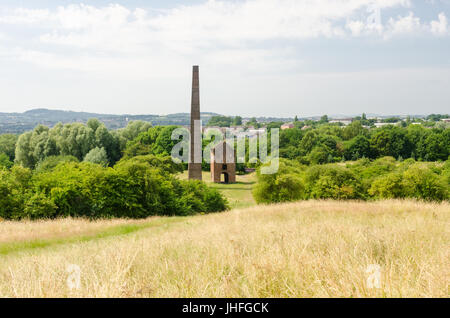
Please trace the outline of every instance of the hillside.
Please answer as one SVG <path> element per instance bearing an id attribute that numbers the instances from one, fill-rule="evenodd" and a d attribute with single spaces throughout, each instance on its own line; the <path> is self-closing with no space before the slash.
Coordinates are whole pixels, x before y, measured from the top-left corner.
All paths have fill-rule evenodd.
<path id="1" fill-rule="evenodd" d="M 40 124 L 51 127 L 60 122 L 65 123 L 80 122 L 85 123 L 92 118 L 96 118 L 103 122 L 108 129 L 117 129 L 126 127 L 129 121 L 133 121 L 138 120 L 150 122 L 155 126 L 164 125 L 180 125 L 184 126 L 190 124 L 190 113 L 179 113 L 164 115 L 146 114 L 148 115 L 137 115 L 123 114 L 119 115 L 113 114 L 105 114 L 57 110 L 53 110 L 42 108 L 34 109 L 20 113 L 14 112 L 10 113 L 4 112 L 0 112 L 0 134 L 11 133 L 19 134 L 28 131 L 33 130 L 36 126 Z M 293 119 L 287 118 L 265 117 L 258 117 L 257 120 L 261 122 L 282 121 L 288 121 Z M 208 112 L 201 112 L 201 118 L 205 126 L 210 118 L 219 114 Z"/>
<path id="2" fill-rule="evenodd" d="M 42 109 L 35 109 L 20 113 L 0 113 L 0 134 L 7 133 L 21 133 L 34 129 L 36 125 L 41 124 L 51 127 L 60 122 L 63 123 L 80 122 L 85 123 L 91 118 L 96 118 L 105 124 L 108 129 L 116 129 L 125 127 L 129 121 L 138 120 L 146 121 L 150 122 L 154 125 L 188 125 L 190 122 L 190 113 L 181 113 L 165 115 L 131 115 L 127 114 L 119 115 L 69 111 Z M 206 123 L 211 116 L 218 115 L 213 113 L 202 113 L 202 120 Z"/>
<path id="3" fill-rule="evenodd" d="M 354 202 L 332 201 L 306 201 L 297 203 L 236 209 L 229 212 L 191 217 L 158 217 L 140 221 L 108 220 L 93 222 L 72 219 L 32 222 L 0 222 L 0 297 L 251 297 L 448 297 L 448 269 L 450 203 L 434 204 L 411 201 Z M 380 266 L 380 288 L 370 288 L 367 281 L 371 264 Z M 80 288 L 69 289 L 67 280 L 74 266 L 80 268 Z"/>

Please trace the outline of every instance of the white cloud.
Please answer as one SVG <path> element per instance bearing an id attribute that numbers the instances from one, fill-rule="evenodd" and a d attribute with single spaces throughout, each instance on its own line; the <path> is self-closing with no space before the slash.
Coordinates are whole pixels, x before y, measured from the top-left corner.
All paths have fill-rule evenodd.
<path id="1" fill-rule="evenodd" d="M 19 43 L 16 52 L 16 59 L 51 68 L 70 69 L 109 74 L 114 71 L 123 76 L 147 76 L 166 74 L 175 74 L 182 63 L 200 63 L 221 64 L 226 66 L 230 64 L 238 65 L 250 72 L 284 69 L 294 69 L 301 64 L 291 47 L 300 41 L 315 38 L 339 38 L 355 36 L 381 36 L 386 39 L 395 35 L 413 34 L 425 28 L 412 11 L 408 15 L 389 19 L 386 25 L 370 22 L 370 16 L 374 0 L 265 0 L 227 1 L 209 0 L 202 4 L 180 6 L 157 13 L 141 9 L 131 9 L 117 4 L 101 7 L 80 4 L 76 5 L 61 6 L 54 10 L 36 10 L 21 8 L 12 11 L 0 13 L 0 24 L 10 24 L 32 29 L 33 37 Z M 411 6 L 410 0 L 377 0 L 375 9 L 406 8 Z M 441 14 L 438 21 L 432 21 L 427 30 L 436 34 L 444 34 L 448 28 L 445 15 Z M 269 45 L 269 41 L 284 41 L 282 46 Z"/>
<path id="2" fill-rule="evenodd" d="M 359 10 L 367 11 L 366 9 L 373 5 L 373 0 L 321 0 L 317 1 L 275 0 L 251 0 L 236 2 L 210 0 L 200 5 L 180 6 L 155 16 L 149 16 L 144 9 L 131 10 L 117 4 L 99 8 L 83 4 L 60 7 L 55 11 L 43 10 L 17 9 L 13 12 L 0 17 L 0 23 L 21 24 L 52 24 L 52 32 L 43 34 L 42 39 L 46 42 L 77 45 L 82 47 L 97 42 L 107 35 L 107 39 L 103 42 L 110 41 L 113 35 L 117 35 L 121 40 L 129 38 L 134 41 L 147 41 L 151 39 L 168 42 L 176 41 L 192 45 L 207 46 L 209 41 L 224 43 L 229 45 L 247 41 L 261 41 L 273 39 L 303 39 L 307 38 L 344 36 L 341 22 L 355 14 Z M 379 0 L 376 8 L 383 9 L 401 6 L 405 7 L 411 5 L 409 0 Z"/>
<path id="3" fill-rule="evenodd" d="M 347 27 L 351 32 L 353 36 L 360 36 L 364 30 L 366 26 L 364 22 L 360 21 L 348 21 L 346 25 L 346 29 Z"/>
<path id="4" fill-rule="evenodd" d="M 438 21 L 433 21 L 430 23 L 431 31 L 434 34 L 439 35 L 443 35 L 447 33 L 448 31 L 448 22 L 445 14 L 443 13 L 444 12 L 440 13 L 438 17 Z"/>
<path id="5" fill-rule="evenodd" d="M 40 23 L 51 19 L 51 15 L 49 10 L 45 9 L 36 9 L 18 8 L 10 12 L 5 12 L 3 16 L 0 16 L 0 23 L 9 24 L 29 24 Z"/>
<path id="6" fill-rule="evenodd" d="M 384 35 L 388 37 L 393 35 L 404 34 L 416 34 L 416 32 L 421 31 L 423 27 L 420 22 L 420 18 L 415 16 L 413 12 L 409 12 L 409 14 L 405 16 L 400 16 L 396 19 L 390 18 L 388 22 L 387 34 Z"/>

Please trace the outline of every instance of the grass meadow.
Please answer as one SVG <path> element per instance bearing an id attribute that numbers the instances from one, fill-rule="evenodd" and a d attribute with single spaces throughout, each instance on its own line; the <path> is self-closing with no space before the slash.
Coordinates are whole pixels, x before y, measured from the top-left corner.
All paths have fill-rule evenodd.
<path id="1" fill-rule="evenodd" d="M 219 184 L 211 182 L 211 176 L 210 172 L 203 172 L 202 179 L 205 182 L 210 186 L 215 188 L 221 191 L 227 198 L 229 202 L 231 208 L 243 208 L 252 206 L 256 204 L 256 203 L 252 195 L 253 186 L 256 182 L 256 175 L 255 173 L 244 175 L 236 175 L 236 183 L 232 184 Z M 180 179 L 187 179 L 188 177 L 187 171 L 180 175 Z"/>
<path id="2" fill-rule="evenodd" d="M 327 201 L 313 201 L 267 206 L 252 206 L 249 199 L 241 204 L 245 208 L 235 208 L 228 212 L 190 217 L 157 217 L 139 221 L 123 220 L 103 220 L 92 222 L 80 219 L 72 219 L 32 222 L 0 222 L 0 297 L 449 297 L 449 274 L 450 238 L 449 232 L 450 203 L 425 203 L 414 201 L 347 202 Z M 380 267 L 380 288 L 370 288 L 367 269 L 374 264 Z M 72 263 L 80 268 L 80 284 L 75 288 L 68 283 Z M 228 195 L 240 190 L 237 184 L 228 189 Z"/>

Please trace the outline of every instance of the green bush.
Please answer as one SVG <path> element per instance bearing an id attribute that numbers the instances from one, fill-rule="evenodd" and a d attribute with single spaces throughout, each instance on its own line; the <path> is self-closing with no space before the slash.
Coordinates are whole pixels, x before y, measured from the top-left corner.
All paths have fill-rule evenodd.
<path id="1" fill-rule="evenodd" d="M 28 188 L 31 177 L 31 172 L 29 169 L 18 166 L 14 166 L 10 171 L 4 168 L 0 168 L 0 217 L 7 219 L 16 219 L 21 217 L 23 213 L 24 203 L 28 194 Z"/>
<path id="2" fill-rule="evenodd" d="M 161 172 L 169 173 L 173 174 L 174 173 L 182 172 L 184 170 L 182 164 L 178 164 L 174 162 L 170 156 L 150 155 L 140 155 L 142 156 L 137 156 L 130 158 L 124 158 L 119 161 L 115 166 L 115 168 L 119 168 L 123 165 L 130 164 L 135 164 L 144 163 L 148 164 L 153 167 L 161 170 Z"/>
<path id="3" fill-rule="evenodd" d="M 307 197 L 317 199 L 363 199 L 365 196 L 361 182 L 353 172 L 348 168 L 337 165 L 317 165 L 309 168 L 306 173 L 305 178 Z"/>
<path id="4" fill-rule="evenodd" d="M 68 162 L 78 162 L 78 160 L 76 157 L 68 155 L 69 156 L 58 155 L 60 156 L 50 156 L 45 159 L 37 164 L 35 171 L 38 173 L 40 172 L 49 171 L 55 168 L 58 164 Z"/>
<path id="5" fill-rule="evenodd" d="M 369 194 L 375 198 L 413 198 L 431 201 L 440 201 L 449 199 L 448 186 L 448 182 L 446 183 L 444 178 L 434 172 L 430 167 L 423 164 L 414 164 L 402 172 L 398 171 L 380 177 L 375 180 L 369 190 Z"/>
<path id="6" fill-rule="evenodd" d="M 375 198 L 383 199 L 398 198 L 406 198 L 406 192 L 404 186 L 403 177 L 401 173 L 395 172 L 396 173 L 391 173 L 387 175 L 380 177 L 373 182 L 372 185 L 368 191 L 371 196 Z"/>
<path id="7" fill-rule="evenodd" d="M 433 201 L 449 200 L 450 170 L 450 162 L 440 163 L 417 163 L 412 159 L 408 159 L 402 162 L 397 162 L 391 157 L 385 157 L 373 161 L 363 159 L 345 165 L 339 164 L 313 165 L 306 169 L 293 161 L 280 159 L 280 168 L 277 174 L 269 175 L 258 175 L 258 180 L 253 193 L 257 203 L 270 203 L 308 199 L 335 199 L 339 200 L 356 199 L 372 199 L 411 198 Z"/>
<path id="8" fill-rule="evenodd" d="M 299 174 L 302 168 L 299 164 L 281 158 L 280 161 L 278 173 L 274 174 L 261 174 L 260 167 L 257 170 L 257 175 L 258 181 L 253 191 L 253 195 L 257 203 L 273 203 L 294 201 L 302 198 L 304 194 L 304 186 L 300 177 Z"/>
<path id="9" fill-rule="evenodd" d="M 18 213 L 22 210 L 23 203 L 22 201 L 21 190 L 17 183 L 13 179 L 10 172 L 5 169 L 0 168 L 0 217 L 7 219 L 12 218 Z"/>
<path id="10" fill-rule="evenodd" d="M 179 181 L 180 185 L 182 189 L 181 196 L 178 203 L 184 207 L 179 209 L 181 211 L 185 211 L 185 215 L 194 214 L 195 211 L 207 213 L 226 210 L 229 208 L 227 200 L 220 194 L 218 190 L 208 187 L 205 183 L 198 181 Z"/>
<path id="11" fill-rule="evenodd" d="M 206 213 L 223 211 L 228 209 L 228 203 L 218 191 L 207 186 L 203 182 L 191 181 L 183 181 L 176 178 L 169 172 L 174 169 L 166 158 L 154 157 L 144 157 L 131 160 L 122 161 L 113 168 L 105 167 L 96 164 L 85 162 L 62 162 L 52 169 L 47 169 L 33 175 L 29 169 L 16 166 L 9 171 L 5 169 L 0 170 L 0 217 L 10 219 L 31 218 L 29 219 L 63 217 L 71 216 L 76 217 L 100 218 L 110 217 L 143 218 L 153 215 L 192 215 L 196 213 Z M 155 166 L 150 165 L 155 162 Z"/>
<path id="12" fill-rule="evenodd" d="M 52 218 L 56 216 L 57 207 L 53 201 L 42 193 L 35 193 L 26 200 L 24 207 L 23 215 L 19 214 L 19 218 L 37 219 L 44 218 Z"/>
<path id="13" fill-rule="evenodd" d="M 449 200 L 449 183 L 445 184 L 445 180 L 435 173 L 429 168 L 419 165 L 413 165 L 403 173 L 403 180 L 405 191 L 407 197 L 433 201 Z"/>

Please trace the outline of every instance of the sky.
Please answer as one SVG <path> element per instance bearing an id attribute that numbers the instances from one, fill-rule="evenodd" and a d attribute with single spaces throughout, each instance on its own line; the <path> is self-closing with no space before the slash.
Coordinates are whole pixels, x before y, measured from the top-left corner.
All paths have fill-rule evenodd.
<path id="1" fill-rule="evenodd" d="M 58 0 L 0 0 L 0 112 L 21 112 L 35 108 L 43 108 L 118 114 L 166 114 L 190 111 L 192 65 L 200 65 L 201 111 L 227 115 L 291 117 L 295 116 L 376 114 L 391 115 L 450 113 L 450 0 L 189 0 L 110 0 L 80 1 Z"/>

